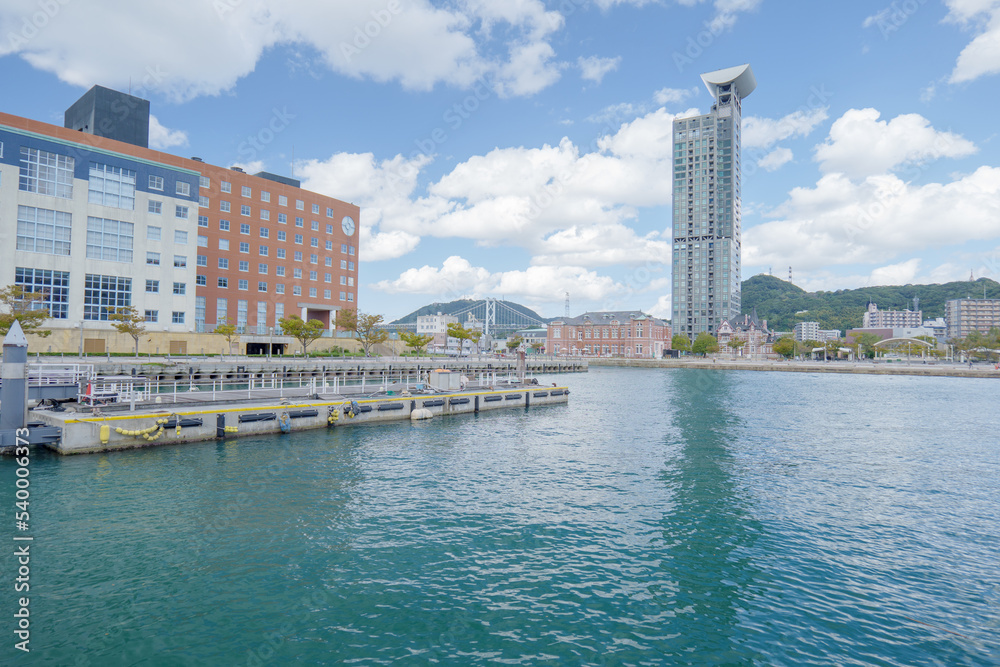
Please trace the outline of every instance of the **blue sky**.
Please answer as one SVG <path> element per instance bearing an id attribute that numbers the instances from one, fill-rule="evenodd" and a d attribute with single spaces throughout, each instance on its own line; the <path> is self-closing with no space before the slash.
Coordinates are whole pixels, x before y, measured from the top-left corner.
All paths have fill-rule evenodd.
<path id="1" fill-rule="evenodd" d="M 532 306 L 545 316 L 560 315 L 569 291 L 573 314 L 596 309 L 640 309 L 669 318 L 670 130 L 673 117 L 706 112 L 711 101 L 698 75 L 742 63 L 752 64 L 759 86 L 744 102 L 743 277 L 770 271 L 811 291 L 1000 276 L 1000 165 L 995 108 L 1000 97 L 1000 0 L 922 0 L 824 3 L 765 0 L 648 0 L 370 1 L 179 0 L 169 3 L 113 3 L 109 0 L 6 0 L 0 8 L 0 76 L 4 111 L 61 125 L 63 110 L 94 83 L 125 90 L 152 100 L 154 147 L 214 163 L 295 175 L 304 186 L 362 206 L 360 309 L 394 318 L 426 303 L 470 296 L 501 296 Z"/>

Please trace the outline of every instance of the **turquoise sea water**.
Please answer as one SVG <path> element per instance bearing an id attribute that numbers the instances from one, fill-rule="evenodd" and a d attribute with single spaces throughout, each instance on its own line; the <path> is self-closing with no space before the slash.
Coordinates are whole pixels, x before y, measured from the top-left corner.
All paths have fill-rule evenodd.
<path id="1" fill-rule="evenodd" d="M 67 458 L 38 453 L 31 466 L 31 654 L 13 650 L 14 562 L 10 545 L 2 550 L 0 663 L 42 665 L 261 665 L 265 664 L 630 665 L 693 664 L 1000 665 L 1000 384 L 989 380 L 683 370 L 594 369 L 588 374 L 551 377 L 572 387 L 570 405 L 447 419 Z M 0 459 L 0 525 L 13 545 L 14 462 Z"/>

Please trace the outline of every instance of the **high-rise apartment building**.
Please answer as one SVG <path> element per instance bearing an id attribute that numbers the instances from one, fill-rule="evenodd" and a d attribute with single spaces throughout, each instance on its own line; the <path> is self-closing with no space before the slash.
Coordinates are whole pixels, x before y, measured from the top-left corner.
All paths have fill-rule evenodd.
<path id="1" fill-rule="evenodd" d="M 964 338 L 974 331 L 985 333 L 995 327 L 1000 327 L 1000 299 L 977 299 L 966 298 L 945 301 L 945 318 L 947 325 L 947 340 Z"/>
<path id="2" fill-rule="evenodd" d="M 0 113 L 0 285 L 16 285 L 45 295 L 43 306 L 51 314 L 44 326 L 54 332 L 47 344 L 70 351 L 90 341 L 113 348 L 117 340 L 109 318 L 118 308 L 134 307 L 154 337 L 151 349 L 213 348 L 211 340 L 196 338 L 223 323 L 236 324 L 244 343 L 271 344 L 271 334 L 280 334 L 279 319 L 293 314 L 320 321 L 332 330 L 336 310 L 357 308 L 359 207 L 303 188 L 294 179 L 207 164 L 199 159 L 174 156 L 144 147 L 139 126 L 148 120 L 148 106 L 127 103 L 138 98 L 92 89 L 67 112 L 67 128 Z M 121 114 L 107 116 L 112 109 L 132 109 L 123 128 Z M 87 118 L 79 126 L 71 118 Z"/>
<path id="3" fill-rule="evenodd" d="M 862 328 L 909 328 L 920 327 L 922 322 L 922 311 L 902 310 L 879 310 L 874 302 L 869 304 L 863 316 Z"/>
<path id="4" fill-rule="evenodd" d="M 740 157 L 741 101 L 756 88 L 756 81 L 750 65 L 746 64 L 703 74 L 702 79 L 714 98 L 710 113 L 703 115 L 675 120 L 673 124 L 674 167 L 673 186 L 672 324 L 675 333 L 683 333 L 693 338 L 700 332 L 714 332 L 723 321 L 737 317 L 741 311 L 741 170 Z"/>

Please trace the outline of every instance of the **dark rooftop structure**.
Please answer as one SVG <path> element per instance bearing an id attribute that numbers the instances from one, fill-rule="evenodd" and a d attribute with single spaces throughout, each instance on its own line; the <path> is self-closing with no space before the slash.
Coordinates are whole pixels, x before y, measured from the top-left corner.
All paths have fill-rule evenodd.
<path id="1" fill-rule="evenodd" d="M 150 106 L 149 101 L 124 93 L 95 85 L 76 101 L 64 114 L 64 127 L 90 134 L 121 141 L 148 149 Z"/>

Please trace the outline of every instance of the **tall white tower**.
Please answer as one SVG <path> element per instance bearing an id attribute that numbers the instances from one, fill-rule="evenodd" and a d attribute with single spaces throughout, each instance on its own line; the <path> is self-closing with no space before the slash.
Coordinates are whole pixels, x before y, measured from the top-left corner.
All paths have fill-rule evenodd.
<path id="1" fill-rule="evenodd" d="M 714 333 L 721 322 L 739 315 L 741 311 L 741 164 L 740 159 L 741 101 L 756 88 L 756 81 L 749 63 L 704 74 L 701 78 L 715 99 L 709 114 L 673 121 L 674 137 L 672 295 L 672 324 L 674 333 L 684 333 L 692 339 L 702 332 Z"/>

